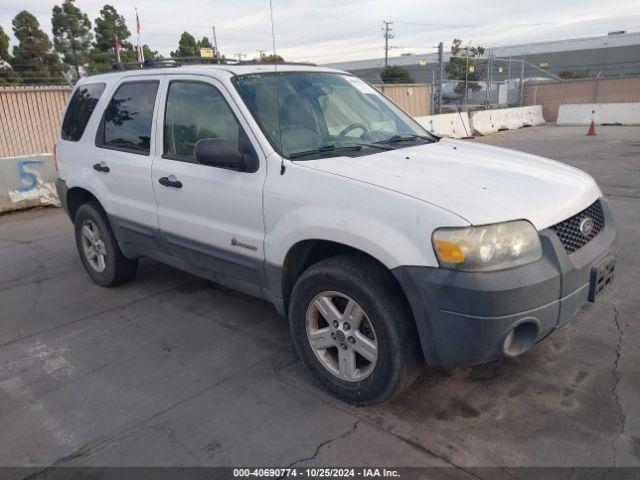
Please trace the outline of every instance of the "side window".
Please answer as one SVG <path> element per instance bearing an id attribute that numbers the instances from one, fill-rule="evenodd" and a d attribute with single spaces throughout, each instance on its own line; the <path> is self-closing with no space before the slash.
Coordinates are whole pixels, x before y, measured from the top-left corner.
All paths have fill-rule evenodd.
<path id="1" fill-rule="evenodd" d="M 152 121 L 155 101 L 159 83 L 158 81 L 141 81 L 125 83 L 120 86 L 106 108 L 101 127 L 96 140 L 97 145 L 102 147 L 148 155 L 150 150 Z"/>
<path id="2" fill-rule="evenodd" d="M 174 81 L 170 83 L 167 96 L 164 123 L 164 158 L 195 162 L 195 145 L 198 140 L 208 138 L 224 138 L 233 141 L 243 153 L 247 151 L 248 141 L 234 114 L 219 91 L 211 85 L 205 83 L 185 81 Z"/>
<path id="3" fill-rule="evenodd" d="M 105 88 L 106 83 L 98 83 L 79 86 L 75 91 L 69 103 L 62 126 L 61 138 L 64 140 L 77 141 L 81 138 L 88 122 Z"/>

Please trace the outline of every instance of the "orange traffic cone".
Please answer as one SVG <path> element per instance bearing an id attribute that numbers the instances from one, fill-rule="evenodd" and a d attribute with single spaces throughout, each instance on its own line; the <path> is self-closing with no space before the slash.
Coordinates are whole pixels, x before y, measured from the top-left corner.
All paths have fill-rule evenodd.
<path id="1" fill-rule="evenodd" d="M 595 127 L 595 123 L 592 119 L 588 130 L 587 136 L 596 136 Z"/>

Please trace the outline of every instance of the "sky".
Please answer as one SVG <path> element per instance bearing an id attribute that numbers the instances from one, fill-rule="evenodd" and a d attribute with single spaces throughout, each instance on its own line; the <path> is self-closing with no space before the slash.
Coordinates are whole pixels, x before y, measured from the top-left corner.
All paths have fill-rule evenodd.
<path id="1" fill-rule="evenodd" d="M 547 0 L 525 1 L 485 0 L 481 1 L 417 0 L 272 0 L 276 52 L 287 60 L 323 63 L 361 59 L 380 58 L 384 55 L 382 20 L 393 21 L 390 57 L 409 52 L 419 54 L 433 52 L 438 42 L 443 41 L 446 50 L 454 37 L 476 45 L 491 47 L 520 43 L 598 35 L 617 30 L 640 31 L 640 0 L 616 0 L 612 2 L 589 0 Z M 142 26 L 141 41 L 166 56 L 177 47 L 180 35 L 185 29 L 197 38 L 212 37 L 212 26 L 215 25 L 219 50 L 228 57 L 240 54 L 247 59 L 258 57 L 258 50 L 273 52 L 269 0 L 138 0 L 134 2 L 119 0 L 76 0 L 76 4 L 93 20 L 106 2 L 113 5 L 126 19 L 135 44 L 135 9 L 137 5 Z M 21 10 L 25 9 L 36 15 L 44 30 L 51 36 L 50 10 L 61 0 L 0 0 L 0 24 L 13 41 L 11 20 Z"/>

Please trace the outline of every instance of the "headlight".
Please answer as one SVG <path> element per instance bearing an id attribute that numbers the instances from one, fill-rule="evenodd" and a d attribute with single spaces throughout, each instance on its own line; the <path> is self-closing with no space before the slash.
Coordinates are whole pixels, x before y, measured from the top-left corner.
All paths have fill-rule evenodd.
<path id="1" fill-rule="evenodd" d="M 441 267 L 458 270 L 475 271 L 490 271 L 510 268 L 532 262 L 541 258 L 542 252 L 538 233 L 530 222 L 522 220 L 482 226 L 459 228 L 441 228 L 434 231 L 433 236 L 433 245 Z"/>

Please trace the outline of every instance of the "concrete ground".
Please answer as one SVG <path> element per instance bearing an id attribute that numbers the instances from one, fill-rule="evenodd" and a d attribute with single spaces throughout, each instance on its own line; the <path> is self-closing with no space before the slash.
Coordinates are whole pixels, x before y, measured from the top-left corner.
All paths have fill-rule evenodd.
<path id="1" fill-rule="evenodd" d="M 317 388 L 297 359 L 290 344 L 286 321 L 265 303 L 151 261 L 142 261 L 138 277 L 129 285 L 107 290 L 93 285 L 82 269 L 74 244 L 71 224 L 60 209 L 33 210 L 0 217 L 0 466 L 81 465 L 85 466 L 338 465 L 443 466 L 585 466 L 640 465 L 640 232 L 640 128 L 598 127 L 598 137 L 584 137 L 586 128 L 547 125 L 474 140 L 549 156 L 583 169 L 595 176 L 613 207 L 620 224 L 620 248 L 615 285 L 594 304 L 586 306 L 572 322 L 516 360 L 460 369 L 450 374 L 426 369 L 413 390 L 393 402 L 371 408 L 357 408 L 338 402 Z"/>

